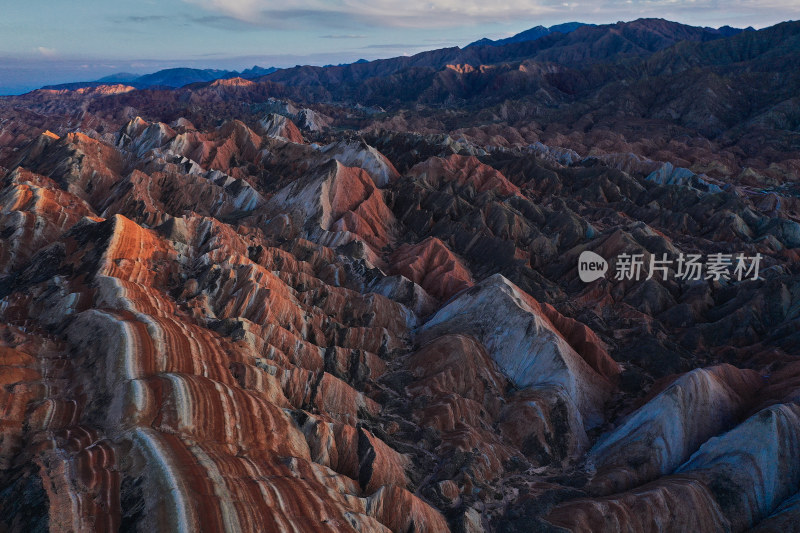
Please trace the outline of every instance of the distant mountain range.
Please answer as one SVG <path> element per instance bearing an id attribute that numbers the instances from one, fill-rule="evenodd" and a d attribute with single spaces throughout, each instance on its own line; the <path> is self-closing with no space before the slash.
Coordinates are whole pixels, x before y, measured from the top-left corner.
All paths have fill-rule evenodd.
<path id="1" fill-rule="evenodd" d="M 469 44 L 465 48 L 480 46 L 501 46 L 509 44 L 534 41 L 551 34 L 568 34 L 583 27 L 597 27 L 597 25 L 578 22 L 568 22 L 548 27 L 539 25 L 504 39 L 493 40 L 486 38 L 480 39 Z M 718 28 L 705 27 L 701 29 L 710 34 L 715 34 L 721 37 L 729 37 L 745 31 L 755 31 L 754 28 L 750 27 L 744 29 L 731 27 L 726 25 Z"/>
<path id="2" fill-rule="evenodd" d="M 352 66 L 379 65 L 385 67 L 396 62 L 394 59 L 371 61 L 360 59 L 352 63 L 314 67 L 299 66 L 291 69 L 265 68 L 257 66 L 240 71 L 215 69 L 171 68 L 144 75 L 129 73 L 118 73 L 92 81 L 69 83 L 45 86 L 43 89 L 71 90 L 109 84 L 126 84 L 139 89 L 156 87 L 177 88 L 196 83 L 201 83 L 238 77 L 254 80 L 285 69 L 287 73 L 308 68 L 314 69 L 345 68 Z M 559 47 L 564 43 L 558 37 L 570 34 L 580 29 L 584 32 L 589 31 L 585 37 L 577 38 L 578 42 L 595 39 L 596 35 L 592 31 L 598 27 L 600 31 L 613 26 L 600 26 L 579 22 L 569 22 L 547 27 L 539 25 L 509 37 L 495 40 L 483 38 L 473 42 L 462 48 L 455 47 L 416 54 L 413 58 L 431 58 L 441 56 L 443 51 L 463 51 L 463 54 L 454 54 L 463 58 L 466 63 L 475 58 L 474 50 L 484 47 L 500 47 L 534 42 L 546 37 L 556 39 L 543 48 Z M 686 26 L 697 33 L 687 39 L 705 41 L 732 36 L 745 31 L 756 31 L 751 27 L 744 29 L 723 26 L 719 28 L 698 28 Z M 669 45 L 683 39 L 678 37 L 673 40 L 670 36 Z M 496 55 L 488 52 L 477 55 L 485 57 Z M 664 43 L 658 43 L 656 47 L 661 48 Z"/>
<path id="3" fill-rule="evenodd" d="M 414 55 L 334 67 L 301 66 L 279 70 L 257 80 L 280 85 L 282 93 L 295 99 L 354 102 L 384 108 L 397 108 L 413 104 L 451 106 L 458 102 L 470 101 L 482 105 L 499 103 L 508 98 L 524 100 L 531 98 L 554 108 L 588 97 L 587 105 L 594 107 L 603 87 L 624 82 L 649 84 L 651 76 L 690 69 L 691 65 L 720 62 L 736 64 L 760 50 L 747 48 L 757 42 L 759 46 L 780 46 L 780 40 L 769 37 L 781 26 L 757 32 L 730 28 L 709 28 L 690 26 L 661 19 L 641 19 L 631 22 L 602 25 L 567 25 L 564 31 L 551 31 L 542 37 L 532 30 L 510 38 L 506 44 L 496 42 L 426 51 Z M 715 58 L 683 57 L 687 54 L 711 54 Z M 719 46 L 710 46 L 716 41 L 726 41 Z M 602 98 L 616 97 L 614 92 Z M 703 47 L 696 50 L 692 43 Z"/>
<path id="4" fill-rule="evenodd" d="M 469 44 L 465 48 L 477 46 L 501 46 L 507 44 L 536 40 L 552 33 L 558 33 L 567 34 L 583 26 L 596 26 L 593 24 L 589 24 L 578 22 L 569 22 L 546 27 L 540 25 L 524 31 L 507 38 L 495 40 L 484 38 L 480 39 Z"/>
<path id="5" fill-rule="evenodd" d="M 95 81 L 60 84 L 43 87 L 45 89 L 74 89 L 109 84 L 124 84 L 139 88 L 159 87 L 178 88 L 194 83 L 216 81 L 214 80 L 239 77 L 247 79 L 255 79 L 273 73 L 279 69 L 273 67 L 265 68 L 258 66 L 253 67 L 242 71 L 213 69 L 179 68 L 173 68 L 161 70 L 154 73 L 142 75 L 130 73 L 119 73 L 104 77 Z"/>
<path id="6" fill-rule="evenodd" d="M 124 90 L 125 107 L 137 108 L 140 115 L 155 114 L 168 105 L 197 125 L 254 112 L 265 112 L 265 102 L 273 98 L 288 99 L 303 106 L 324 106 L 324 113 L 355 129 L 369 125 L 380 115 L 387 121 L 379 127 L 437 131 L 445 126 L 451 130 L 502 122 L 508 129 L 491 134 L 504 134 L 510 143 L 551 140 L 583 153 L 613 130 L 617 150 L 627 152 L 626 138 L 650 137 L 668 139 L 678 135 L 700 135 L 743 150 L 729 153 L 729 160 L 739 159 L 737 153 L 766 153 L 770 150 L 797 151 L 800 120 L 797 102 L 800 79 L 796 66 L 800 59 L 800 22 L 785 22 L 756 32 L 728 27 L 712 28 L 691 26 L 662 19 L 641 19 L 605 25 L 570 24 L 541 31 L 526 31 L 507 42 L 438 49 L 405 56 L 326 67 L 305 65 L 279 69 L 249 69 L 243 72 L 193 69 L 171 69 L 144 76 L 121 74 L 93 82 L 60 87 L 77 88 L 117 82 L 140 87 L 137 91 Z M 38 100 L 51 112 L 58 107 L 66 114 L 74 103 L 34 92 L 22 97 Z M 98 98 L 91 109 L 107 112 L 120 108 L 116 97 Z M 665 147 L 676 161 L 699 149 L 694 145 L 676 150 L 670 145 Z M 114 95 L 120 88 L 85 93 L 90 97 Z M 772 158 L 767 155 L 746 165 L 760 167 Z M 215 102 L 198 114 L 197 102 Z M 226 82 L 235 75 L 250 79 Z"/>

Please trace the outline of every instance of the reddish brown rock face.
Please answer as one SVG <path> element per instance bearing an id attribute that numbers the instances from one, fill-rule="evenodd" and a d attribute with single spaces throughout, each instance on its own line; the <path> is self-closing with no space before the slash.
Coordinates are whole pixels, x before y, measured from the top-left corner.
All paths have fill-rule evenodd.
<path id="1" fill-rule="evenodd" d="M 771 148 L 755 148 L 731 126 L 724 137 L 706 138 L 721 125 L 692 126 L 693 114 L 668 127 L 662 122 L 693 102 L 646 102 L 673 141 L 652 137 L 655 117 L 640 109 L 636 124 L 623 123 L 584 98 L 606 67 L 580 72 L 576 64 L 622 49 L 631 65 L 641 56 L 661 75 L 672 43 L 688 39 L 707 52 L 720 36 L 655 20 L 502 47 L 472 47 L 416 57 L 413 69 L 394 61 L 350 67 L 284 69 L 262 80 L 231 79 L 173 90 L 116 87 L 40 92 L 0 101 L 0 519 L 0 531 L 339 531 L 343 532 L 702 531 L 789 531 L 800 514 L 800 270 L 800 211 L 793 176 L 797 161 L 777 148 L 789 140 L 792 120 L 770 130 Z M 652 258 L 718 254 L 761 254 L 760 280 L 680 280 L 673 264 L 666 278 L 646 272 Z M 729 42 L 743 63 L 760 50 L 791 54 L 797 38 L 790 24 L 778 44 Z M 588 250 L 608 260 L 609 272 L 587 284 L 578 277 L 578 258 Z M 615 85 L 595 98 L 627 113 L 642 103 L 621 104 L 634 85 Z M 642 256 L 640 280 L 615 276 L 621 253 Z M 353 82 L 370 107 L 354 106 L 335 87 Z M 777 111 L 746 123 L 762 133 Z M 503 100 L 475 101 L 488 86 Z M 401 78 L 410 88 L 383 97 Z"/>
<path id="2" fill-rule="evenodd" d="M 394 241 L 394 216 L 383 200 L 382 192 L 376 188 L 367 172 L 362 169 L 344 166 L 337 161 L 332 160 L 305 177 L 288 185 L 270 198 L 265 210 L 272 218 L 268 223 L 268 228 L 278 227 L 277 232 L 282 238 L 297 237 L 309 239 L 331 247 L 343 246 L 352 243 L 362 246 L 367 259 L 374 264 L 383 262 L 380 256 L 381 251 Z"/>
<path id="3" fill-rule="evenodd" d="M 443 242 L 436 238 L 432 237 L 416 245 L 406 245 L 399 247 L 391 258 L 392 269 L 399 274 L 422 286 L 428 293 L 442 300 L 446 300 L 463 289 L 472 285 L 471 275 L 461 260 L 452 253 Z"/>
<path id="4" fill-rule="evenodd" d="M 472 187 L 479 193 L 490 191 L 506 196 L 519 194 L 519 189 L 511 183 L 499 172 L 493 168 L 480 162 L 477 158 L 453 155 L 445 159 L 433 158 L 412 168 L 409 172 L 410 176 L 436 186 L 443 182 L 450 182 L 462 186 Z"/>
<path id="5" fill-rule="evenodd" d="M 304 141 L 302 134 L 295 124 L 288 118 L 284 116 L 275 114 L 271 114 L 261 121 L 260 124 L 266 136 L 280 140 L 302 144 Z"/>

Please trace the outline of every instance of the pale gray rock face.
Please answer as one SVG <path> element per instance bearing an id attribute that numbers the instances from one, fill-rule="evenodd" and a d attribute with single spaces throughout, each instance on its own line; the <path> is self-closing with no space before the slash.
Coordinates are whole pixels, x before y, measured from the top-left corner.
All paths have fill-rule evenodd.
<path id="1" fill-rule="evenodd" d="M 734 530 L 741 530 L 751 527 L 771 513 L 782 502 L 794 494 L 800 484 L 800 463 L 797 459 L 800 455 L 800 403 L 775 404 L 758 412 L 730 431 L 707 441 L 688 461 L 675 471 L 677 475 L 688 475 L 708 484 L 727 514 Z"/>
<path id="2" fill-rule="evenodd" d="M 551 162 L 567 166 L 578 163 L 581 159 L 578 153 L 570 149 L 560 148 L 547 146 L 540 142 L 532 143 L 528 148 L 530 151 Z"/>
<path id="3" fill-rule="evenodd" d="M 148 123 L 139 117 L 136 117 L 120 132 L 117 144 L 120 148 L 124 149 L 140 157 L 144 156 L 147 152 L 160 148 L 176 137 L 177 133 L 169 126 L 160 122 L 152 123 Z"/>
<path id="4" fill-rule="evenodd" d="M 314 132 L 320 132 L 325 130 L 333 120 L 331 118 L 323 114 L 310 109 L 305 109 L 305 108 L 296 113 L 295 117 L 294 117 L 299 127 L 306 130 Z"/>
<path id="5" fill-rule="evenodd" d="M 707 531 L 745 531 L 758 525 L 754 531 L 781 531 L 797 510 L 797 488 L 800 481 L 800 467 L 797 458 L 800 448 L 800 407 L 795 403 L 774 405 L 759 411 L 731 430 L 709 439 L 683 464 L 671 474 L 631 490 L 600 498 L 579 499 L 556 507 L 546 518 L 551 523 L 568 529 L 601 528 L 605 531 L 652 530 L 675 532 L 688 530 Z"/>
<path id="6" fill-rule="evenodd" d="M 361 142 L 353 142 L 339 141 L 325 146 L 321 148 L 322 153 L 329 157 L 333 158 L 347 166 L 363 168 L 370 176 L 377 187 L 385 187 L 400 176 L 389 160 L 373 147 Z"/>
<path id="7" fill-rule="evenodd" d="M 417 316 L 424 317 L 428 315 L 437 308 L 437 301 L 431 296 L 419 285 L 401 275 L 385 276 L 368 287 L 370 291 L 380 294 L 405 305 L 410 309 L 414 311 Z"/>
<path id="8" fill-rule="evenodd" d="M 313 132 L 320 132 L 328 128 L 332 121 L 330 117 L 322 113 L 306 108 L 299 108 L 290 102 L 281 100 L 274 98 L 269 98 L 263 105 L 270 115 L 275 115 L 282 116 L 291 120 L 302 129 Z"/>
<path id="9" fill-rule="evenodd" d="M 762 382 L 757 373 L 725 365 L 706 369 L 698 369 L 683 375 L 639 409 L 630 415 L 616 428 L 602 437 L 587 454 L 587 461 L 598 471 L 591 484 L 600 492 L 615 492 L 635 486 L 672 472 L 706 441 L 735 424 L 749 404 L 754 393 Z"/>
<path id="10" fill-rule="evenodd" d="M 662 165 L 659 169 L 655 170 L 648 175 L 646 179 L 663 185 L 677 185 L 689 187 L 704 192 L 713 193 L 717 193 L 722 191 L 719 185 L 707 182 L 707 178 L 697 174 L 686 168 L 676 167 L 668 162 Z"/>
<path id="11" fill-rule="evenodd" d="M 288 117 L 281 115 L 272 113 L 263 118 L 259 123 L 259 125 L 265 136 L 286 142 L 298 142 L 298 133 L 294 125 Z"/>
<path id="12" fill-rule="evenodd" d="M 500 369 L 519 388 L 551 387 L 563 395 L 571 409 L 569 414 L 581 422 L 581 426 L 591 427 L 601 422 L 601 408 L 613 388 L 608 380 L 596 372 L 569 344 L 539 309 L 531 305 L 531 298 L 503 276 L 496 274 L 460 294 L 442 308 L 421 327 L 420 334 L 425 339 L 448 333 L 469 333 L 476 336 L 487 348 Z"/>
<path id="13" fill-rule="evenodd" d="M 371 180 L 369 174 L 360 168 L 347 167 L 334 159 L 311 171 L 300 179 L 288 185 L 276 193 L 265 205 L 265 213 L 277 216 L 288 214 L 297 235 L 328 247 L 335 248 L 356 241 L 365 243 L 368 260 L 374 264 L 382 263 L 377 253 L 391 240 L 394 217 L 383 201 L 382 196 Z"/>

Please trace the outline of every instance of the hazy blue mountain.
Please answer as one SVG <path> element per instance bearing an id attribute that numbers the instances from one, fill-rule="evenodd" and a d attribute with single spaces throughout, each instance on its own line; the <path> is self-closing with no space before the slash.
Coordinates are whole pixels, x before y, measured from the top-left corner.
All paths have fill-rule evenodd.
<path id="1" fill-rule="evenodd" d="M 72 89 L 109 84 L 123 83 L 138 88 L 145 88 L 158 86 L 176 88 L 194 83 L 211 81 L 236 77 L 242 77 L 248 79 L 258 78 L 272 73 L 279 69 L 272 67 L 267 67 L 254 66 L 241 71 L 213 69 L 179 68 L 165 69 L 145 75 L 129 73 L 119 73 L 107 76 L 94 81 L 84 82 L 78 82 L 47 86 L 43 88 L 48 89 Z"/>
<path id="2" fill-rule="evenodd" d="M 539 25 L 507 38 L 494 40 L 483 38 L 467 45 L 465 48 L 477 46 L 501 46 L 506 44 L 533 41 L 555 32 L 566 34 L 571 32 L 583 26 L 594 26 L 593 24 L 589 24 L 578 22 L 568 22 L 548 27 L 550 28 Z"/>

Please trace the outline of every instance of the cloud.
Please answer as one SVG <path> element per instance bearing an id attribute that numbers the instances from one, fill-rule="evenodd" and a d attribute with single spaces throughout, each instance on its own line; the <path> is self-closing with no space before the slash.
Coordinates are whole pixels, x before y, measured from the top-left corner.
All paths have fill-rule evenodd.
<path id="1" fill-rule="evenodd" d="M 40 46 L 35 49 L 41 54 L 41 55 L 47 58 L 54 58 L 58 56 L 57 51 L 53 48 L 49 48 L 41 46 Z"/>
<path id="2" fill-rule="evenodd" d="M 723 11 L 720 0 L 602 0 L 590 3 L 559 0 L 508 0 L 499 4 L 482 0 L 375 0 L 297 0 L 290 3 L 274 0 L 181 0 L 218 16 L 233 19 L 250 26 L 290 29 L 303 29 L 311 27 L 358 29 L 366 26 L 388 28 L 450 28 L 527 20 L 533 22 L 544 21 L 559 22 L 576 19 L 576 14 L 584 22 L 610 22 L 618 20 L 631 20 L 641 17 L 664 17 L 702 25 L 714 20 L 723 23 L 751 20 L 754 25 L 763 25 L 800 16 L 800 6 L 796 0 L 725 0 Z"/>
<path id="3" fill-rule="evenodd" d="M 366 38 L 366 35 L 346 34 L 331 34 L 327 35 L 322 35 L 321 38 L 330 39 L 359 39 Z"/>
<path id="4" fill-rule="evenodd" d="M 187 17 L 186 20 L 193 23 L 210 27 L 217 29 L 239 31 L 247 30 L 248 31 L 259 30 L 261 26 L 266 26 L 266 24 L 259 25 L 252 20 L 245 20 L 222 14 L 215 14 L 211 15 L 195 15 Z"/>
<path id="5" fill-rule="evenodd" d="M 529 0 L 509 0 L 499 5 L 479 0 L 407 0 L 401 3 L 394 0 L 341 0 L 324 2 L 319 0 L 297 0 L 289 4 L 273 0 L 182 0 L 208 11 L 215 12 L 247 23 L 271 27 L 300 27 L 305 25 L 352 28 L 366 25 L 384 27 L 407 27 L 422 28 L 455 27 L 460 25 L 513 20 L 521 15 L 528 18 L 553 12 L 558 9 L 559 2 L 555 0 L 533 2 Z"/>
<path id="6" fill-rule="evenodd" d="M 168 19 L 169 17 L 162 15 L 130 15 L 132 16 L 127 16 L 120 19 L 116 19 L 116 21 L 120 21 L 136 23 L 149 23 L 163 21 Z"/>
<path id="7" fill-rule="evenodd" d="M 362 49 L 406 49 L 413 48 L 417 49 L 422 48 L 429 48 L 429 46 L 425 44 L 393 43 L 391 44 L 373 44 L 362 47 Z"/>

